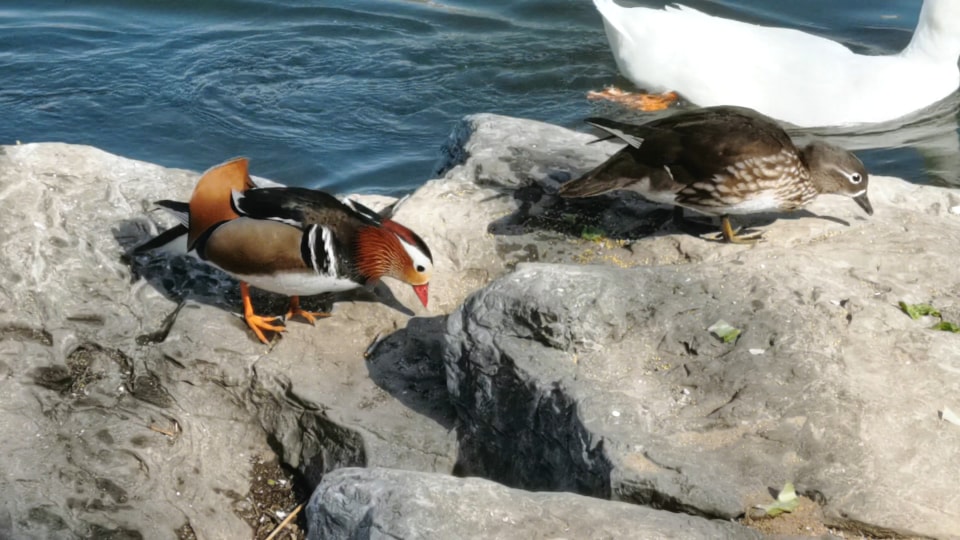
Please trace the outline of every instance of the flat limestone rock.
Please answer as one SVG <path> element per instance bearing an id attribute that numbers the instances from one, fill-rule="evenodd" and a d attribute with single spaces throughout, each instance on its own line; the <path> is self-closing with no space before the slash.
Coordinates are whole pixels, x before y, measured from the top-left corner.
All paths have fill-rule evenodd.
<path id="1" fill-rule="evenodd" d="M 314 493 L 306 509 L 311 539 L 353 538 L 456 539 L 577 539 L 581 538 L 602 539 L 627 538 L 660 539 L 742 539 L 761 538 L 760 534 L 744 527 L 721 521 L 714 521 L 622 503 L 604 501 L 569 493 L 538 493 L 507 488 L 499 484 L 479 478 L 457 478 L 444 475 L 374 468 L 370 469 L 345 468 L 329 473 Z"/>

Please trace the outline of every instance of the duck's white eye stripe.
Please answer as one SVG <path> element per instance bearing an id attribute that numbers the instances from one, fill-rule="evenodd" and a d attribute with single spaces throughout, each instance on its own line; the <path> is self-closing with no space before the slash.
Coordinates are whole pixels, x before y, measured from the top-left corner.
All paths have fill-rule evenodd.
<path id="1" fill-rule="evenodd" d="M 848 179 L 848 181 L 855 185 L 861 183 L 864 179 L 864 175 L 858 172 L 851 172 L 847 169 L 836 166 L 830 166 L 829 169 L 838 174 Z"/>
<path id="2" fill-rule="evenodd" d="M 414 268 L 419 272 L 423 272 L 431 268 L 430 260 L 422 251 L 399 236 L 397 237 L 401 245 L 410 257 Z"/>

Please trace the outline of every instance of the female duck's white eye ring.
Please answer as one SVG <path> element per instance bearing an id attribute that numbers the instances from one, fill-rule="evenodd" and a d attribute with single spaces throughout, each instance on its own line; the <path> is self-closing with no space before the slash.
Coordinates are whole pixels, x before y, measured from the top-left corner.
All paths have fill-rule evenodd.
<path id="1" fill-rule="evenodd" d="M 858 184 L 862 182 L 863 178 L 861 174 L 857 173 L 854 173 L 848 176 L 849 180 L 854 184 Z"/>

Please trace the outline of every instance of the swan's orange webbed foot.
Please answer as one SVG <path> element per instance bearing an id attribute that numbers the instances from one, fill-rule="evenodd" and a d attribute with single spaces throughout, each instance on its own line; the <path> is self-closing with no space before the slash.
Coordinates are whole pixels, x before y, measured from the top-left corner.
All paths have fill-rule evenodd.
<path id="1" fill-rule="evenodd" d="M 633 109 L 649 112 L 664 110 L 679 99 L 678 93 L 672 91 L 659 94 L 635 93 L 627 92 L 615 87 L 608 87 L 601 91 L 589 91 L 586 98 L 593 100 L 598 100 L 602 99 L 612 101 Z"/>
<path id="2" fill-rule="evenodd" d="M 292 296 L 289 309 L 285 317 L 288 321 L 291 317 L 299 315 L 305 319 L 312 325 L 314 324 L 317 318 L 324 318 L 332 316 L 332 313 L 320 312 L 312 312 L 300 309 L 299 296 Z"/>
<path id="3" fill-rule="evenodd" d="M 241 282 L 240 285 L 244 311 L 244 319 L 248 325 L 262 343 L 268 344 L 269 342 L 263 333 L 264 330 L 278 333 L 287 330 L 283 325 L 270 324 L 280 319 L 279 317 L 266 317 L 255 315 L 250 298 L 249 287 L 247 283 Z"/>

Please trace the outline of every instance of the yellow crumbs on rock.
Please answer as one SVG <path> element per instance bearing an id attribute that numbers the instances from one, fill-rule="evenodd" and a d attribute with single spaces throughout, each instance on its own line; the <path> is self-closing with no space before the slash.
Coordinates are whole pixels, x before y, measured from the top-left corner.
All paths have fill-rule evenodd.
<path id="1" fill-rule="evenodd" d="M 630 260 L 614 252 L 625 249 L 629 243 L 627 240 L 619 239 L 602 238 L 591 240 L 581 239 L 579 243 L 582 244 L 586 243 L 595 247 L 586 247 L 582 252 L 573 257 L 574 261 L 580 264 L 586 264 L 603 263 L 622 268 L 630 268 L 638 266 L 638 262 Z"/>

